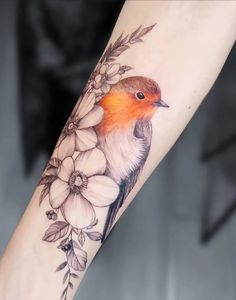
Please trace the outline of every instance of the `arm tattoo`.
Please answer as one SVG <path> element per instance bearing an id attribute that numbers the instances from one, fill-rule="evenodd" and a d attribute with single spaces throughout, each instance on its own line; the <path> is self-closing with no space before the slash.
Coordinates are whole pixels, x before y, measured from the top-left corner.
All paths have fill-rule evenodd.
<path id="1" fill-rule="evenodd" d="M 87 253 L 85 249 L 87 241 L 101 242 L 105 240 L 112 228 L 118 211 L 127 196 L 134 186 L 143 167 L 149 152 L 152 134 L 151 118 L 159 107 L 169 107 L 161 98 L 161 92 L 157 83 L 151 79 L 143 76 L 123 76 L 133 68 L 116 62 L 117 58 L 134 44 L 141 42 L 143 37 L 154 28 L 155 24 L 148 27 L 140 27 L 132 33 L 125 35 L 121 34 L 114 43 L 109 45 L 92 74 L 81 96 L 63 129 L 51 158 L 39 183 L 41 189 L 40 198 L 40 204 L 47 199 L 50 209 L 45 212 L 47 219 L 51 222 L 42 239 L 46 242 L 57 242 L 57 248 L 64 252 L 65 260 L 57 267 L 56 271 L 65 270 L 61 300 L 66 300 L 69 290 L 73 288 L 72 278 L 78 278 L 86 268 L 87 260 Z M 105 221 L 99 220 L 104 223 L 102 233 L 95 229 L 99 222 L 96 215 L 97 207 L 109 209 Z"/>

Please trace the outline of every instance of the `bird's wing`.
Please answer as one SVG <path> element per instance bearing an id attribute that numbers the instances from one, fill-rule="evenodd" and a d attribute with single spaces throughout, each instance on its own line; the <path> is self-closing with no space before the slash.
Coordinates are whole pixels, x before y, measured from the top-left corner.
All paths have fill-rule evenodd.
<path id="1" fill-rule="evenodd" d="M 134 169 L 130 174 L 129 177 L 124 178 L 121 182 L 119 186 L 120 187 L 120 191 L 116 200 L 110 206 L 108 212 L 107 217 L 104 228 L 102 242 L 104 241 L 110 232 L 113 226 L 114 221 L 118 211 L 122 205 L 124 201 L 136 183 L 139 175 L 144 165 L 148 155 L 150 149 L 152 133 L 152 129 L 151 122 L 146 120 L 142 120 L 137 122 L 136 123 L 133 134 L 137 138 L 142 140 L 143 148 L 142 153 L 142 157 L 139 166 Z"/>

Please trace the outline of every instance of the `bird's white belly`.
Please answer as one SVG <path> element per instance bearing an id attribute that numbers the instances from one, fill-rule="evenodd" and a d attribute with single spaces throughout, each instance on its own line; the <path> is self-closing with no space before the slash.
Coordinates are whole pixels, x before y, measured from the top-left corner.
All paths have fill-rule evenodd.
<path id="1" fill-rule="evenodd" d="M 111 177 L 119 184 L 121 180 L 129 176 L 132 171 L 139 167 L 141 161 L 143 156 L 143 148 L 142 141 L 133 135 L 133 129 L 125 133 L 118 130 L 114 133 L 111 133 L 105 136 L 98 137 L 99 141 L 98 147 L 103 151 L 107 160 L 107 172 L 106 170 L 107 175 Z"/>

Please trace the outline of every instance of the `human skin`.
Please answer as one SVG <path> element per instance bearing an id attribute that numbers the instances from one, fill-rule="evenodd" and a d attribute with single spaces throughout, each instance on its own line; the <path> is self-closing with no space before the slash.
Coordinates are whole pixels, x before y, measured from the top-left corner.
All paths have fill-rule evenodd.
<path id="1" fill-rule="evenodd" d="M 130 34 L 136 30 L 141 24 L 143 28 L 156 24 L 143 38 L 143 43 L 134 44 L 117 57 L 116 63 L 120 65 L 127 65 L 132 67 L 122 78 L 142 76 L 153 80 L 159 85 L 161 92 L 161 98 L 157 98 L 159 94 L 155 92 L 155 99 L 150 96 L 150 102 L 158 101 L 162 98 L 168 104 L 169 108 L 159 107 L 150 116 L 152 131 L 149 151 L 145 150 L 146 156 L 135 185 L 131 189 L 116 213 L 113 225 L 119 218 L 147 179 L 175 142 L 212 86 L 222 67 L 235 41 L 236 31 L 236 2 L 224 1 L 127 1 L 122 10 L 108 44 L 117 40 L 121 33 Z M 46 231 L 51 223 L 45 216 L 45 211 L 50 210 L 50 205 L 57 206 L 58 198 L 54 197 L 55 192 L 45 198 L 40 205 L 42 186 L 38 186 L 25 212 L 0 261 L 0 291 L 1 299 L 5 300 L 60 299 L 64 287 L 62 284 L 63 270 L 55 273 L 55 269 L 65 260 L 65 253 L 57 248 L 58 243 L 49 243 L 46 238 L 42 240 Z M 65 299 L 72 299 L 76 290 L 82 279 L 85 272 L 101 245 L 101 240 L 85 242 L 83 249 L 87 254 L 87 262 L 85 270 L 78 272 L 79 279 L 73 278 L 74 290 L 69 289 Z M 81 215 L 79 220 L 75 219 L 67 205 L 62 212 L 59 220 L 63 220 L 63 212 L 65 218 L 79 228 L 86 221 L 87 215 Z M 96 232 L 102 232 L 108 213 L 107 208 L 95 210 L 99 221 L 96 227 Z M 99 140 L 97 145 L 102 151 L 106 151 L 102 144 L 102 135 L 110 125 L 102 126 L 98 123 L 95 127 Z M 110 107 L 116 101 L 118 96 L 114 98 L 102 99 L 99 105 L 104 110 L 110 111 Z M 119 179 L 117 175 L 119 168 L 112 171 L 105 174 L 114 181 L 120 190 Z M 66 158 L 66 147 L 54 151 L 62 161 Z M 113 90 L 122 92 L 115 82 Z M 106 97 L 111 91 L 107 91 L 102 97 Z M 107 160 L 110 153 L 104 153 Z M 64 166 L 70 164 L 68 158 Z M 74 111 L 80 106 L 78 102 Z M 97 164 L 97 160 L 90 163 Z"/>

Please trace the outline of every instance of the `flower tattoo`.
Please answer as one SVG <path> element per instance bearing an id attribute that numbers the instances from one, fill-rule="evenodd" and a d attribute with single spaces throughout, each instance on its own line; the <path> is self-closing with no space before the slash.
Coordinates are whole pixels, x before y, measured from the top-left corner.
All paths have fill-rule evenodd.
<path id="1" fill-rule="evenodd" d="M 72 156 L 75 151 L 85 151 L 95 147 L 97 142 L 97 137 L 93 127 L 99 123 L 102 119 L 103 115 L 103 111 L 101 107 L 95 104 L 95 93 L 89 93 L 82 99 L 81 104 L 77 111 L 74 115 L 70 116 L 62 132 L 58 142 L 56 146 L 57 152 L 57 158 L 63 159 L 68 156 Z"/>
<path id="2" fill-rule="evenodd" d="M 121 74 L 119 74 L 120 66 L 121 65 L 117 63 L 113 64 L 104 63 L 98 68 L 97 73 L 97 74 L 94 79 L 94 88 L 95 90 L 99 90 L 99 88 L 103 94 L 108 93 L 111 87 L 111 85 L 116 84 L 121 78 Z"/>
<path id="3" fill-rule="evenodd" d="M 116 200 L 119 190 L 118 185 L 110 178 L 103 175 L 106 168 L 106 160 L 102 151 L 94 147 L 93 149 L 82 152 L 80 152 L 75 160 L 69 156 L 63 160 L 58 171 L 57 178 L 51 185 L 49 191 L 49 201 L 52 208 L 56 209 L 60 208 L 64 218 L 69 224 L 78 229 L 82 229 L 87 227 L 93 223 L 96 217 L 93 206 L 103 207 L 108 206 Z"/>
<path id="4" fill-rule="evenodd" d="M 109 44 L 95 69 L 92 73 L 81 96 L 63 129 L 51 158 L 38 185 L 41 187 L 40 198 L 40 204 L 47 199 L 49 208 L 45 213 L 47 219 L 51 222 L 43 237 L 43 241 L 57 244 L 57 248 L 65 253 L 65 260 L 57 267 L 56 272 L 66 270 L 62 280 L 63 286 L 61 300 L 66 300 L 69 292 L 73 287 L 72 279 L 79 278 L 81 272 L 85 271 L 87 265 L 88 255 L 86 248 L 88 241 L 103 242 L 113 227 L 117 213 L 135 184 L 142 169 L 148 155 L 151 143 L 152 131 L 151 118 L 159 107 L 169 107 L 161 98 L 161 89 L 154 80 L 142 76 L 124 77 L 125 73 L 131 70 L 131 66 L 121 64 L 116 60 L 121 54 L 135 44 L 143 41 L 142 38 L 153 29 L 154 25 L 147 27 L 140 27 L 130 34 L 125 35 L 121 34 L 114 43 Z M 106 221 L 98 220 L 96 213 L 97 208 L 106 210 Z M 103 228 L 102 232 L 95 227 L 101 223 Z"/>

